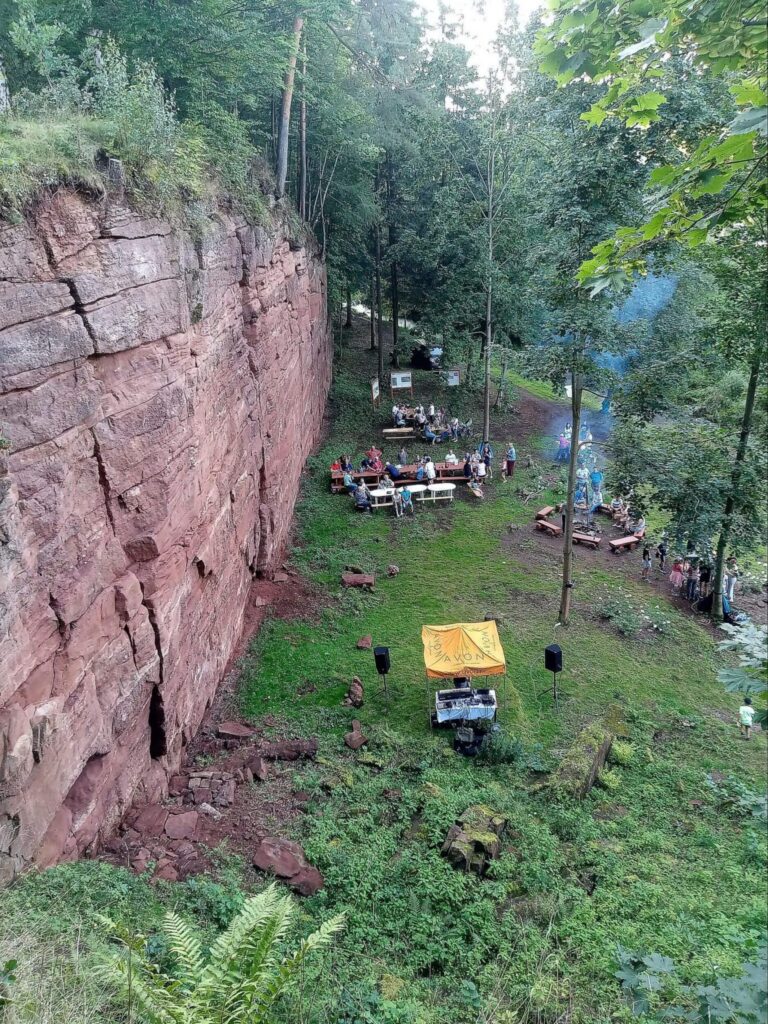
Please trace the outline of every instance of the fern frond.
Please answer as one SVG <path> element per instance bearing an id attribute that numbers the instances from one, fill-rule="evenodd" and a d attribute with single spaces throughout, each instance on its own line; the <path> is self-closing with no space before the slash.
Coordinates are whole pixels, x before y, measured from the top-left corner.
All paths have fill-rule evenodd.
<path id="1" fill-rule="evenodd" d="M 205 965 L 200 939 L 189 924 L 174 912 L 168 912 L 165 917 L 163 923 L 163 930 L 168 940 L 170 949 L 175 958 L 180 978 L 184 986 L 193 990 L 198 984 Z"/>
<path id="2" fill-rule="evenodd" d="M 341 914 L 325 922 L 306 939 L 302 941 L 294 953 L 285 957 L 275 970 L 244 986 L 246 1013 L 241 1019 L 245 1021 L 257 1021 L 262 1018 L 254 1014 L 263 1015 L 272 1007 L 275 1001 L 293 979 L 304 961 L 311 953 L 330 944 L 334 936 L 343 929 L 345 922 L 345 915 Z"/>
<path id="3" fill-rule="evenodd" d="M 279 966 L 280 962 L 279 948 L 287 933 L 295 911 L 290 897 L 284 897 L 276 905 L 273 913 L 270 918 L 262 923 L 260 928 L 253 930 L 244 936 L 232 967 L 238 978 L 238 985 L 232 986 L 225 1005 L 232 1013 L 243 1012 L 251 1001 L 250 993 L 262 987 L 267 983 Z M 236 1018 L 232 1017 L 232 1024 L 236 1024 Z M 243 1003 L 243 995 L 247 997 Z"/>
<path id="4" fill-rule="evenodd" d="M 265 927 L 269 921 L 275 914 L 281 902 L 285 897 L 278 896 L 277 887 L 273 884 L 263 892 L 248 899 L 239 913 L 224 932 L 216 939 L 211 948 L 209 960 L 200 977 L 198 991 L 215 997 L 217 993 L 221 996 L 233 983 L 237 984 L 243 980 L 239 967 L 240 955 L 247 937 L 251 934 Z"/>
<path id="5" fill-rule="evenodd" d="M 126 1000 L 132 1000 L 139 1004 L 147 1024 L 188 1024 L 183 1009 L 174 993 L 173 986 L 169 979 L 151 968 L 146 961 L 134 955 L 129 959 L 127 951 L 121 951 L 103 960 L 96 966 L 95 971 L 100 980 L 115 987 Z"/>

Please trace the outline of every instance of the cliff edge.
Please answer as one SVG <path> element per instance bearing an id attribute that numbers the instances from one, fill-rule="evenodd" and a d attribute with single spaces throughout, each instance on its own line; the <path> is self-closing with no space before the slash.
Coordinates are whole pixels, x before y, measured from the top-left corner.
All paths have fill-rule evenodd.
<path id="1" fill-rule="evenodd" d="M 161 220 L 145 218 L 118 199 L 92 199 L 62 187 L 18 225 L 0 225 L 0 432 L 11 445 L 0 452 L 0 882 L 30 863 L 45 866 L 96 848 L 135 796 L 157 800 L 209 705 L 241 631 L 249 587 L 254 574 L 269 574 L 282 556 L 304 461 L 319 435 L 331 371 L 332 346 L 327 324 L 324 267 L 309 246 L 297 247 L 279 220 L 265 230 L 224 212 L 208 218 L 197 239 Z"/>

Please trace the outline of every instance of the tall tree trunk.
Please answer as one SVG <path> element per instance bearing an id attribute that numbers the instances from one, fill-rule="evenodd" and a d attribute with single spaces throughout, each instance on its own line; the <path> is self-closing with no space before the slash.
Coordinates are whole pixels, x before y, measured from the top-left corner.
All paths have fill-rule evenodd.
<path id="1" fill-rule="evenodd" d="M 299 172 L 298 197 L 299 213 L 304 221 L 307 217 L 307 115 L 306 92 L 307 62 L 307 48 L 305 37 L 303 46 L 301 72 L 301 85 L 299 151 Z"/>
<path id="2" fill-rule="evenodd" d="M 0 115 L 10 112 L 10 93 L 7 78 L 4 67 L 2 57 L 0 54 Z"/>
<path id="3" fill-rule="evenodd" d="M 506 347 L 503 350 L 501 371 L 499 384 L 494 405 L 494 409 L 498 409 L 502 407 L 504 396 L 508 363 L 508 351 Z"/>
<path id="4" fill-rule="evenodd" d="M 573 504 L 579 448 L 579 435 L 582 400 L 582 377 L 572 371 L 571 376 L 572 394 L 571 398 L 572 418 L 572 431 L 567 490 L 565 502 L 565 528 L 563 532 L 563 567 L 559 621 L 560 625 L 567 626 L 569 621 L 573 583 L 572 574 L 573 552 L 572 538 L 573 528 Z"/>
<path id="5" fill-rule="evenodd" d="M 390 273 L 390 292 L 392 316 L 392 354 L 391 363 L 393 367 L 399 368 L 399 312 L 398 269 L 396 259 L 392 259 Z M 388 151 L 386 160 L 387 168 L 387 200 L 388 222 L 388 245 L 390 250 L 397 244 L 397 227 L 395 217 L 395 208 L 396 196 L 393 165 L 390 153 Z"/>
<path id="6" fill-rule="evenodd" d="M 346 303 L 346 314 L 344 326 L 349 330 L 352 326 L 352 302 L 351 289 L 347 286 L 345 299 Z"/>
<path id="7" fill-rule="evenodd" d="M 376 312 L 375 289 L 375 275 L 373 269 L 370 276 L 370 351 L 376 350 L 376 333 L 375 322 Z"/>
<path id="8" fill-rule="evenodd" d="M 296 66 L 304 19 L 298 15 L 293 22 L 293 41 L 288 64 L 285 75 L 283 88 L 278 141 L 276 176 L 276 195 L 279 199 L 284 195 L 287 175 L 291 105 L 293 92 Z"/>
<path id="9" fill-rule="evenodd" d="M 392 366 L 399 369 L 399 300 L 398 277 L 398 269 L 397 262 L 393 261 L 391 267 L 391 294 L 392 316 L 392 333 L 393 337 L 392 350 Z"/>
<path id="10" fill-rule="evenodd" d="M 491 379 L 493 306 L 493 270 L 494 248 L 493 221 L 495 214 L 494 205 L 495 151 L 492 144 L 489 148 L 488 166 L 488 276 L 486 294 L 485 351 L 484 394 L 484 409 L 483 440 L 487 443 L 490 439 L 490 401 Z"/>
<path id="11" fill-rule="evenodd" d="M 725 556 L 732 532 L 736 495 L 740 486 L 742 470 L 751 431 L 757 385 L 760 371 L 762 351 L 760 341 L 755 347 L 750 368 L 750 373 L 738 445 L 732 471 L 729 491 L 724 510 L 716 552 L 716 558 L 711 617 L 716 622 L 721 622 L 723 617 L 722 600 Z"/>
<path id="12" fill-rule="evenodd" d="M 377 222 L 375 229 L 375 275 L 377 319 L 376 323 L 378 352 L 378 372 L 381 384 L 383 386 L 384 367 L 383 352 L 383 318 L 381 286 L 381 235 L 380 228 Z"/>

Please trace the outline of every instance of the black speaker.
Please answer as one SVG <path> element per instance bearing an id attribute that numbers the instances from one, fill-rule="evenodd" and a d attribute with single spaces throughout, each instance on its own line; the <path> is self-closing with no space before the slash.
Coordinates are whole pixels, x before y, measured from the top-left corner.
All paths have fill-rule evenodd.
<path id="1" fill-rule="evenodd" d="M 562 651 L 559 645 L 553 644 L 545 648 L 545 670 L 556 673 L 562 672 Z"/>
<path id="2" fill-rule="evenodd" d="M 382 675 L 386 675 L 390 670 L 390 661 L 389 648 L 381 646 L 374 648 L 374 654 L 377 672 Z"/>

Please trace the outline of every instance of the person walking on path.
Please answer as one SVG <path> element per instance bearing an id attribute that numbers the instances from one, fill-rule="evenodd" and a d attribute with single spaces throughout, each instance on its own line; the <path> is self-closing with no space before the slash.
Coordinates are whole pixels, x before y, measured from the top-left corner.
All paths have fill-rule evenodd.
<path id="1" fill-rule="evenodd" d="M 747 740 L 751 740 L 751 730 L 755 713 L 755 709 L 750 698 L 746 697 L 743 703 L 739 709 L 739 725 L 740 735 Z"/>

